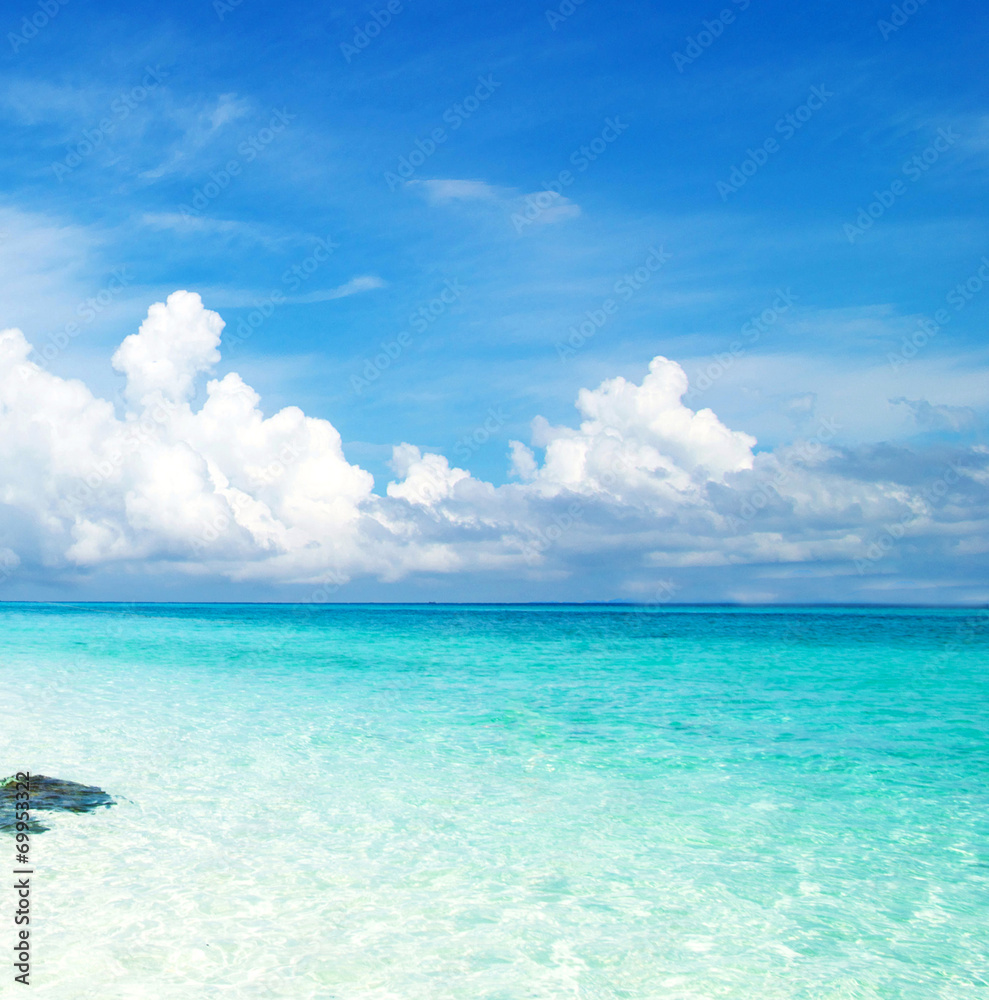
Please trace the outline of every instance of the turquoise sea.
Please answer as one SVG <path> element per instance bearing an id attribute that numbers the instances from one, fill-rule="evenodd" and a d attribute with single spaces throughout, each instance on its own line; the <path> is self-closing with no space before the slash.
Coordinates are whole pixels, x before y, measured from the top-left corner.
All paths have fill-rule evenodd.
<path id="1" fill-rule="evenodd" d="M 915 609 L 200 605 L 48 605 L 0 604 L 0 772 L 25 770 L 102 787 L 118 804 L 89 814 L 49 814 L 49 831 L 34 835 L 34 997 L 49 998 L 435 1000 L 861 998 L 985 998 L 989 993 L 989 695 L 989 612 Z M 13 889 L 0 898 L 0 943 L 13 944 Z M 0 834 L 0 865 L 13 867 L 13 840 Z M 5 961 L 0 994 L 19 990 Z"/>

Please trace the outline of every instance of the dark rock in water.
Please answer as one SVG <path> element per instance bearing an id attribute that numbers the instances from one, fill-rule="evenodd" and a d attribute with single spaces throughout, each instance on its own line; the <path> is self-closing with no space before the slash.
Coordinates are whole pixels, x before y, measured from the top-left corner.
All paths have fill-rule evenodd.
<path id="1" fill-rule="evenodd" d="M 112 797 L 99 788 L 41 775 L 31 774 L 29 781 L 30 802 L 17 801 L 16 793 L 24 789 L 17 786 L 24 784 L 15 777 L 0 780 L 0 832 L 14 832 L 16 825 L 15 812 L 26 804 L 31 816 L 29 832 L 41 832 L 48 828 L 36 821 L 35 814 L 40 811 L 60 810 L 74 812 L 87 812 L 114 804 Z"/>

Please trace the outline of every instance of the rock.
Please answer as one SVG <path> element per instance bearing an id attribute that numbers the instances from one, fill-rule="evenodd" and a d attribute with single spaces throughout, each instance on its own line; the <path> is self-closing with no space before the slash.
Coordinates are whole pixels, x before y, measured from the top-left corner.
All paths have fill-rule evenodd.
<path id="1" fill-rule="evenodd" d="M 40 811 L 51 811 L 60 810 L 81 813 L 113 805 L 114 801 L 109 794 L 98 788 L 42 775 L 31 774 L 29 781 L 30 798 L 28 807 L 31 817 L 29 832 L 41 832 L 48 828 L 37 821 L 36 814 Z M 16 825 L 15 811 L 19 805 L 16 795 L 20 783 L 15 776 L 0 781 L 0 832 L 14 832 Z"/>

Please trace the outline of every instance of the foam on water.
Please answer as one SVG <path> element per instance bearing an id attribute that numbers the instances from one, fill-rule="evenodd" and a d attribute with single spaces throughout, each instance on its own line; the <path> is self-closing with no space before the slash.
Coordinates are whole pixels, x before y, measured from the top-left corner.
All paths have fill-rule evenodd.
<path id="1" fill-rule="evenodd" d="M 51 830 L 34 836 L 34 995 L 40 998 L 330 998 L 373 1000 L 563 998 L 976 998 L 987 994 L 987 616 L 957 611 L 513 608 L 297 608 L 282 606 L 48 606 L 0 605 L 3 774 L 25 769 L 102 787 L 117 805 L 91 814 L 45 814 Z M 0 836 L 0 866 L 12 861 L 13 841 Z M 9 967 L 0 990 L 14 989 Z"/>

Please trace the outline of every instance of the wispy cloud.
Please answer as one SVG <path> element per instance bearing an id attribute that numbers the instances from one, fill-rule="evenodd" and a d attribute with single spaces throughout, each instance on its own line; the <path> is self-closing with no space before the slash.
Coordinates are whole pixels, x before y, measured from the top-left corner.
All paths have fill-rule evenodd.
<path id="1" fill-rule="evenodd" d="M 263 224 L 238 220 L 188 215 L 176 212 L 146 213 L 141 217 L 142 224 L 156 229 L 174 232 L 177 236 L 200 237 L 216 237 L 225 241 L 238 241 L 262 245 L 273 249 L 305 242 L 309 238 L 302 234 L 290 234 Z"/>
<path id="2" fill-rule="evenodd" d="M 21 124 L 31 126 L 42 123 L 77 124 L 80 120 L 89 117 L 105 105 L 112 95 L 103 88 L 91 88 L 53 84 L 43 80 L 19 78 L 9 79 L 0 86 L 0 112 L 12 118 Z"/>
<path id="3" fill-rule="evenodd" d="M 580 206 L 559 192 L 546 190 L 523 193 L 516 188 L 495 185 L 480 180 L 458 179 L 417 179 L 408 181 L 407 187 L 422 193 L 430 204 L 439 205 L 473 202 L 480 202 L 501 209 L 515 218 L 521 218 L 526 226 L 532 224 L 547 225 L 578 217 L 581 213 Z"/>
<path id="4" fill-rule="evenodd" d="M 315 291 L 299 296 L 286 296 L 286 302 L 293 304 L 305 304 L 329 301 L 384 287 L 388 284 L 375 274 L 356 277 L 342 285 L 332 289 Z"/>
<path id="5" fill-rule="evenodd" d="M 343 298 L 384 287 L 388 284 L 378 275 L 363 275 L 358 276 L 335 288 L 314 291 L 301 295 L 284 295 L 280 303 L 296 305 L 319 303 Z M 225 288 L 201 289 L 202 298 L 217 308 L 250 308 L 271 295 L 270 289 L 257 290 Z"/>
<path id="6" fill-rule="evenodd" d="M 155 168 L 143 172 L 139 175 L 144 180 L 155 181 L 169 174 L 178 172 L 185 173 L 196 168 L 197 155 L 207 147 L 215 136 L 231 123 L 244 118 L 251 110 L 251 102 L 232 93 L 219 95 L 214 103 L 194 111 L 180 111 L 175 114 L 176 123 L 182 128 L 182 135 L 172 146 L 165 160 Z"/>
<path id="7" fill-rule="evenodd" d="M 420 190 L 429 201 L 435 203 L 463 200 L 489 200 L 498 198 L 503 190 L 484 181 L 459 179 L 410 180 L 407 186 Z"/>

